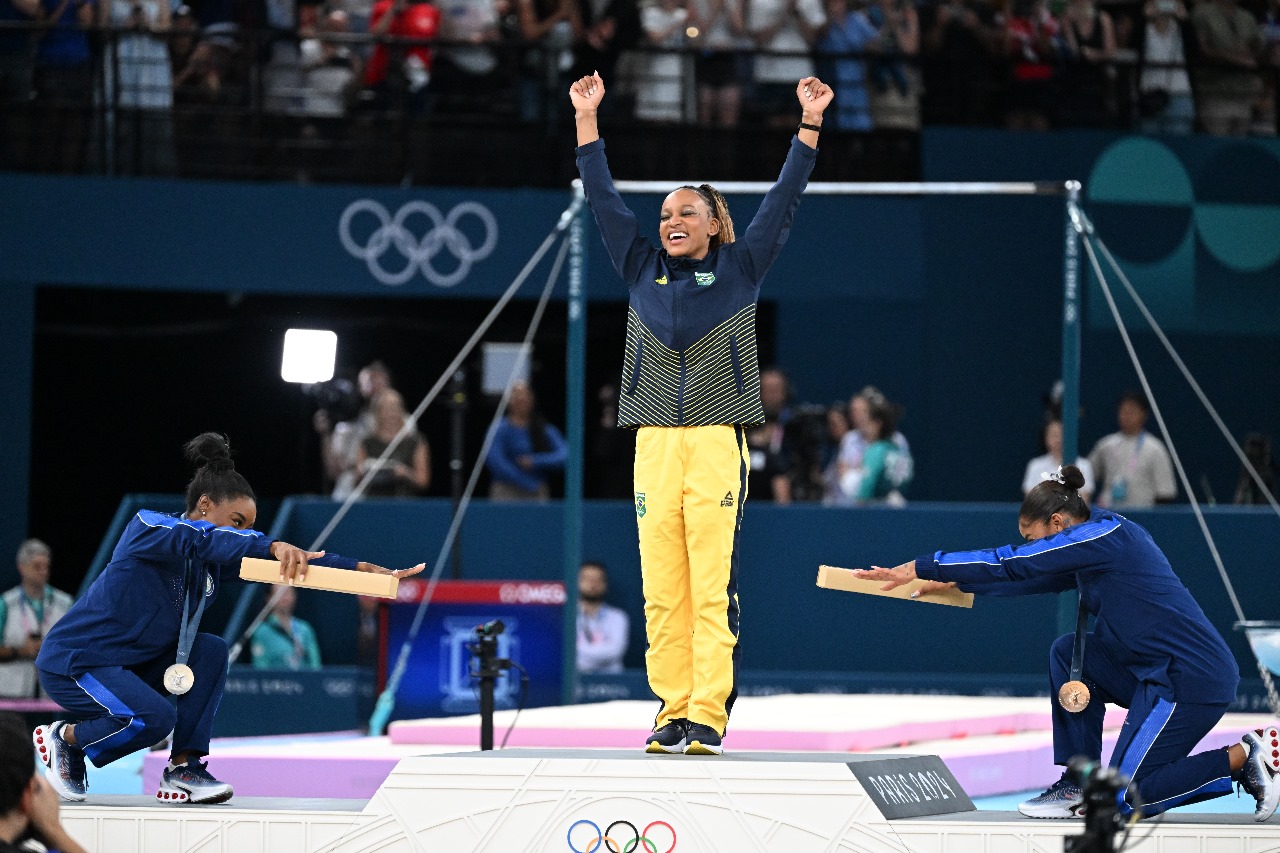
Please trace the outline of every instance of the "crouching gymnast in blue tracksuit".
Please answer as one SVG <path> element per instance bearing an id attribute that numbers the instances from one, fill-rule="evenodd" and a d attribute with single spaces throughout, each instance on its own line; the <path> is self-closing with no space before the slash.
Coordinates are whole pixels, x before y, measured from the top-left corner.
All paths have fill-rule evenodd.
<path id="1" fill-rule="evenodd" d="M 1028 544 L 988 550 L 931 554 L 892 569 L 876 568 L 855 573 L 865 579 L 890 581 L 882 589 L 890 589 L 919 578 L 978 594 L 1021 595 L 1078 589 L 1081 603 L 1096 619 L 1085 645 L 1082 679 L 1093 699 L 1080 713 L 1071 713 L 1053 703 L 1054 762 L 1065 766 L 1075 755 L 1099 762 L 1106 702 L 1129 708 L 1109 764 L 1132 781 L 1129 795 L 1118 803 L 1121 813 L 1132 814 L 1135 786 L 1145 816 L 1230 793 L 1234 780 L 1257 800 L 1255 820 L 1267 820 L 1280 802 L 1280 732 L 1274 726 L 1245 734 L 1240 743 L 1191 755 L 1191 751 L 1219 721 L 1234 698 L 1240 674 L 1231 652 L 1144 528 L 1108 510 L 1090 510 L 1078 492 L 1085 480 L 1076 466 L 1065 466 L 1031 490 L 1019 511 L 1019 530 Z M 1064 818 L 1079 815 L 1084 802 L 1082 789 L 1065 774 L 1046 792 L 1020 805 L 1020 811 L 1029 817 Z M 1070 679 L 1074 634 L 1056 640 L 1050 655 L 1051 697 Z"/>
<path id="2" fill-rule="evenodd" d="M 214 778 L 200 759 L 208 754 L 214 718 L 225 688 L 229 649 L 218 635 L 197 632 L 199 617 L 225 580 L 237 579 L 241 557 L 273 558 L 281 562 L 282 580 L 304 577 L 308 563 L 405 577 L 423 570 L 422 564 L 399 572 L 325 552 L 308 552 L 252 530 L 257 513 L 254 491 L 234 466 L 225 437 L 206 432 L 185 445 L 186 458 L 198 468 L 186 491 L 186 511 L 177 515 L 141 510 L 130 520 L 104 571 L 45 638 L 36 662 L 44 690 L 75 719 L 36 728 L 33 739 L 51 785 L 64 800 L 85 800 L 87 788 L 85 756 L 99 767 L 163 741 L 172 731 L 173 749 L 156 798 L 165 803 L 215 803 L 231 799 L 233 787 Z M 179 693 L 175 708 L 169 693 Z"/>

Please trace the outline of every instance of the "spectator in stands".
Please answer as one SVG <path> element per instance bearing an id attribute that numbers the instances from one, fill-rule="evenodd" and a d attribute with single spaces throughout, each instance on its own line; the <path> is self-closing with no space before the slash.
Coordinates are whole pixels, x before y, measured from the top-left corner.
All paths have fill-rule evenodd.
<path id="1" fill-rule="evenodd" d="M 686 104 L 692 100 L 693 71 L 691 57 L 680 49 L 686 47 L 689 13 L 684 0 L 654 0 L 642 7 L 641 16 L 644 45 L 651 49 L 642 55 L 642 68 L 637 85 L 635 108 L 635 117 L 645 121 L 680 122 L 692 116 L 686 113 Z"/>
<path id="2" fill-rule="evenodd" d="M 769 125 L 780 127 L 794 125 L 795 81 L 814 75 L 815 67 L 808 54 L 828 23 L 822 0 L 750 0 L 747 9 L 747 28 L 758 50 L 789 55 L 757 55 L 754 64 L 755 100 Z"/>
<path id="3" fill-rule="evenodd" d="M 423 493 L 430 485 L 430 450 L 426 438 L 414 427 L 387 453 L 388 449 L 405 428 L 408 417 L 402 396 L 395 389 L 386 388 L 372 400 L 373 428 L 361 441 L 357 455 L 356 470 L 359 478 L 364 478 L 370 471 L 374 473 L 363 494 L 367 497 L 407 497 Z"/>
<path id="4" fill-rule="evenodd" d="M 1157 503 L 1169 503 L 1177 498 L 1177 489 L 1169 453 L 1161 440 L 1144 430 L 1150 408 L 1146 397 L 1139 391 L 1128 391 L 1120 397 L 1117 413 L 1119 430 L 1100 439 L 1088 456 L 1098 481 L 1098 505 L 1110 508 L 1133 507 L 1147 507 Z"/>
<path id="5" fill-rule="evenodd" d="M 1063 428 L 1060 420 L 1054 419 L 1045 422 L 1041 436 L 1042 447 L 1045 452 L 1029 461 L 1025 470 L 1022 488 L 1024 497 L 1044 479 L 1043 475 L 1047 473 L 1056 473 L 1063 464 Z M 1086 481 L 1078 491 L 1084 500 L 1091 500 L 1095 487 L 1092 466 L 1087 458 L 1079 458 L 1065 464 L 1075 464 L 1081 471 Z"/>
<path id="6" fill-rule="evenodd" d="M 691 0 L 692 22 L 698 32 L 694 42 L 700 49 L 694 60 L 697 91 L 698 122 L 701 126 L 736 127 L 741 113 L 743 93 L 743 57 L 737 52 L 743 48 L 746 35 L 744 8 L 746 0 Z"/>
<path id="7" fill-rule="evenodd" d="M 567 457 L 567 447 L 561 433 L 545 420 L 537 408 L 534 394 L 525 382 L 517 381 L 512 388 L 506 413 L 495 429 L 495 433 L 486 461 L 491 477 L 489 496 L 495 500 L 546 500 L 550 495 L 549 479 L 552 474 L 563 470 Z"/>
<path id="8" fill-rule="evenodd" d="M 1247 134 L 1252 126 L 1254 105 L 1262 90 L 1261 80 L 1256 72 L 1262 41 L 1258 23 L 1251 13 L 1238 5 L 1237 0 L 1200 0 L 1193 9 L 1192 20 L 1199 47 L 1199 67 L 1196 73 L 1196 90 L 1198 97 L 1198 112 L 1203 130 L 1221 136 L 1237 136 Z"/>
<path id="9" fill-rule="evenodd" d="M 314 416 L 313 425 L 320 437 L 322 461 L 329 482 L 334 483 L 332 497 L 337 500 L 345 499 L 357 481 L 356 468 L 361 441 L 375 428 L 372 401 L 377 395 L 391 387 L 390 373 L 382 362 L 375 360 L 361 369 L 357 377 L 357 390 L 362 403 L 353 420 L 339 419 L 335 424 L 334 409 L 320 407 Z M 336 408 L 341 409 L 341 403 Z"/>
<path id="10" fill-rule="evenodd" d="M 901 407 L 880 396 L 868 398 L 867 415 L 858 431 L 866 445 L 857 479 L 857 488 L 852 496 L 857 503 L 881 502 L 899 506 L 905 503 L 903 492 L 913 477 L 913 462 L 909 452 L 897 441 L 897 425 L 902 415 Z"/>
<path id="11" fill-rule="evenodd" d="M 34 30 L 24 31 L 17 28 L 18 24 L 32 24 L 39 19 L 41 12 L 40 0 L 0 0 L 0 27 L 8 25 L 13 29 L 0 29 L 0 169 L 13 169 L 28 166 L 32 130 L 29 106 L 32 94 L 32 57 Z"/>
<path id="12" fill-rule="evenodd" d="M 1059 47 L 1062 37 L 1060 26 L 1049 10 L 1046 0 L 1016 0 L 1005 22 L 1005 50 L 1011 61 L 1010 70 L 1011 77 L 1005 114 L 1005 124 L 1009 129 L 1048 130 L 1056 96 L 1056 65 L 1060 57 Z"/>
<path id="13" fill-rule="evenodd" d="M 907 62 L 918 56 L 920 49 L 919 19 L 914 5 L 906 0 L 875 0 L 867 6 L 866 15 L 879 34 L 878 38 L 867 47 L 878 56 L 870 61 L 868 69 L 871 81 L 871 109 L 874 126 L 883 128 L 918 129 L 920 123 L 918 94 L 919 86 L 915 83 L 916 69 Z"/>
<path id="14" fill-rule="evenodd" d="M 1096 7 L 1095 0 L 1069 0 L 1063 15 L 1063 32 L 1071 60 L 1066 69 L 1059 115 L 1063 124 L 1069 126 L 1100 126 L 1111 122 L 1115 116 L 1113 62 L 1116 52 L 1114 22 L 1109 13 Z"/>
<path id="15" fill-rule="evenodd" d="M 433 72 L 436 104 L 443 108 L 446 102 L 459 105 L 472 103 L 478 93 L 494 91 L 500 85 L 494 74 L 499 65 L 494 48 L 499 39 L 497 8 L 493 0 L 434 0 L 440 9 L 439 38 L 445 44 L 438 50 Z"/>
<path id="16" fill-rule="evenodd" d="M 866 386 L 849 401 L 849 413 L 850 431 L 842 438 L 837 460 L 837 467 L 840 489 L 833 502 L 839 505 L 850 505 L 857 502 L 861 491 L 861 483 L 865 470 L 865 458 L 867 450 L 872 442 L 878 439 L 879 431 L 873 427 L 871 415 L 873 408 L 880 407 L 885 413 L 892 413 L 889 402 L 883 393 L 874 386 Z M 909 444 L 905 436 L 895 429 L 891 439 L 899 451 L 899 459 L 911 460 Z"/>
<path id="17" fill-rule="evenodd" d="M 103 55 L 103 95 L 108 174 L 172 174 L 175 166 L 171 113 L 173 81 L 166 41 L 172 18 L 170 0 L 99 0 L 98 25 L 112 30 L 105 40 Z"/>
<path id="18" fill-rule="evenodd" d="M 791 394 L 789 382 L 785 374 L 777 368 L 768 368 L 760 372 L 760 395 L 765 419 L 763 423 L 745 427 L 745 438 L 749 455 L 748 493 L 754 500 L 770 500 L 779 504 L 789 504 L 791 500 L 790 476 L 792 465 L 790 449 L 786 441 L 786 428 L 791 418 Z"/>
<path id="19" fill-rule="evenodd" d="M 41 18 L 47 28 L 37 39 L 34 69 L 33 86 L 37 109 L 35 121 L 41 136 L 37 147 L 37 165 L 40 171 L 78 173 L 84 166 L 88 109 L 92 101 L 92 71 L 90 67 L 90 44 L 85 30 L 93 25 L 95 18 L 94 0 L 41 0 Z"/>
<path id="20" fill-rule="evenodd" d="M 879 37 L 879 33 L 862 9 L 852 9 L 851 0 L 827 0 L 826 9 L 828 24 L 816 48 L 820 58 L 820 73 L 823 79 L 830 80 L 835 91 L 834 112 L 827 120 L 841 130 L 868 131 L 872 129 L 872 119 L 868 89 L 866 61 L 862 56 Z"/>
<path id="21" fill-rule="evenodd" d="M 1272 458 L 1271 440 L 1269 436 L 1261 433 L 1251 433 L 1245 437 L 1242 448 L 1249 464 L 1272 497 L 1276 498 L 1276 468 Z M 1261 504 L 1268 503 L 1267 496 L 1246 467 L 1242 464 L 1233 498 L 1234 504 Z"/>
<path id="22" fill-rule="evenodd" d="M 520 63 L 521 117 L 526 122 L 545 120 L 550 127 L 554 123 L 573 62 L 572 46 L 582 38 L 583 30 L 580 12 L 575 0 L 516 0 L 514 5 L 516 20 L 516 34 L 522 42 L 536 43 L 537 47 L 529 50 Z"/>
<path id="23" fill-rule="evenodd" d="M 28 539 L 19 546 L 16 559 L 20 584 L 0 595 L 0 696 L 8 698 L 34 698 L 40 694 L 34 661 L 40 650 L 43 638 L 54 624 L 66 614 L 73 602 L 72 596 L 50 586 L 51 549 L 39 539 Z"/>
<path id="24" fill-rule="evenodd" d="M 1195 45 L 1182 0 L 1147 0 L 1144 7 L 1145 21 L 1140 53 L 1142 68 L 1139 84 L 1139 106 L 1142 119 L 1142 130 L 1147 133 L 1188 134 L 1194 129 L 1195 111 L 1191 85 L 1187 69 L 1188 45 Z"/>
<path id="25" fill-rule="evenodd" d="M 638 0 L 576 0 L 583 29 L 582 42 L 575 48 L 575 66 L 569 77 L 576 79 L 597 72 L 606 80 L 613 79 L 613 73 L 622 54 L 640 43 L 642 35 Z M 611 100 L 606 102 L 605 110 L 616 109 L 618 104 Z"/>
<path id="26" fill-rule="evenodd" d="M 589 450 L 592 462 L 586 467 L 595 482 L 592 497 L 633 500 L 633 471 L 637 430 L 618 426 L 618 385 L 606 382 L 596 394 L 601 407 L 597 428 L 590 437 Z"/>
<path id="27" fill-rule="evenodd" d="M 1003 74 L 1003 31 L 996 11 L 988 0 L 941 0 L 936 4 L 927 4 L 920 10 L 924 67 L 925 112 L 934 122 L 948 124 L 988 124 L 994 121 L 998 74 Z"/>
<path id="28" fill-rule="evenodd" d="M 254 667 L 261 669 L 306 670 L 318 670 L 321 666 L 320 653 L 314 630 L 310 624 L 294 615 L 297 599 L 296 589 L 287 585 L 277 585 L 269 588 L 269 595 L 274 595 L 274 602 L 271 613 L 251 636 L 251 647 Z"/>
<path id="29" fill-rule="evenodd" d="M 340 118 L 345 115 L 354 101 L 359 85 L 363 64 L 360 56 L 347 45 L 335 38 L 350 33 L 348 13 L 339 10 L 329 12 L 319 21 L 314 38 L 304 39 L 300 45 L 301 93 L 302 97 L 301 112 L 310 117 L 322 119 Z M 319 129 L 332 129 L 332 125 L 318 124 Z M 332 132 L 328 133 L 320 132 L 321 136 L 333 136 Z"/>
<path id="30" fill-rule="evenodd" d="M 629 618 L 625 611 L 605 603 L 608 591 L 608 574 L 605 565 L 598 561 L 587 560 L 582 563 L 578 575 L 577 668 L 580 673 L 617 673 L 623 671 L 623 661 L 629 642 Z"/>
<path id="31" fill-rule="evenodd" d="M 381 40 L 375 46 L 365 72 L 364 84 L 372 91 L 374 107 L 381 110 L 398 109 L 420 114 L 427 112 L 430 104 L 428 89 L 432 65 L 432 51 L 426 44 L 390 44 Z M 373 36 L 426 41 L 437 38 L 440 28 L 440 9 L 425 0 L 376 0 L 371 13 L 370 32 Z"/>
<path id="32" fill-rule="evenodd" d="M 61 825 L 59 798 L 51 786 L 37 774 L 31 738 L 20 716 L 7 712 L 0 715 L 0 853 L 15 853 L 32 849 L 26 842 L 29 838 L 39 843 L 43 849 L 60 853 L 85 853 L 85 849 L 74 840 Z"/>
<path id="33" fill-rule="evenodd" d="M 822 453 L 823 503 L 829 505 L 838 502 L 840 487 L 840 451 L 844 438 L 851 431 L 846 404 L 840 400 L 828 407 L 827 416 L 827 431 Z"/>

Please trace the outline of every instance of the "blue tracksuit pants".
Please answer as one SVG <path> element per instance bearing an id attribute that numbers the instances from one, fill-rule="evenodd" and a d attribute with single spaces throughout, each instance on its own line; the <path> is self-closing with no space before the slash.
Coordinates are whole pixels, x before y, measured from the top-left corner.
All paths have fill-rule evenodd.
<path id="1" fill-rule="evenodd" d="M 198 633 L 188 663 L 195 675 L 193 689 L 177 698 L 176 705 L 163 685 L 163 673 L 175 661 L 171 656 L 133 667 L 98 667 L 71 676 L 40 670 L 40 680 L 48 696 L 67 710 L 75 723 L 75 740 L 97 768 L 160 742 L 173 731 L 173 753 L 189 752 L 208 755 L 214 719 L 224 691 L 228 668 L 228 652 L 225 640 L 214 634 Z"/>
<path id="2" fill-rule="evenodd" d="M 1129 709 L 1109 764 L 1135 783 L 1144 805 L 1143 814 L 1148 817 L 1181 805 L 1216 798 L 1232 791 L 1232 778 L 1227 750 L 1221 748 L 1192 755 L 1188 754 L 1222 717 L 1228 706 L 1224 704 L 1198 704 L 1174 701 L 1167 687 L 1139 681 L 1131 671 L 1114 663 L 1101 646 L 1086 643 L 1082 679 L 1091 691 L 1091 703 L 1080 713 L 1065 712 L 1056 701 L 1059 688 L 1069 680 L 1074 635 L 1068 633 L 1055 641 L 1050 654 L 1050 684 L 1053 703 L 1054 763 L 1065 766 L 1071 757 L 1081 755 L 1098 762 L 1101 758 L 1103 724 L 1106 702 Z M 1125 801 L 1120 807 L 1123 814 L 1131 813 L 1132 805 Z"/>

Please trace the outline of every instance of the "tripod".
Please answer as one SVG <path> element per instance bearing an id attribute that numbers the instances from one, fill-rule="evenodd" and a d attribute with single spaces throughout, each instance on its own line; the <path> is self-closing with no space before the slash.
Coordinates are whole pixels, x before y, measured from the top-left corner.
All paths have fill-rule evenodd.
<path id="1" fill-rule="evenodd" d="M 480 747 L 481 751 L 491 751 L 494 747 L 493 720 L 495 707 L 495 688 L 497 678 L 512 665 L 510 659 L 498 658 L 498 637 L 506 630 L 502 620 L 493 620 L 475 628 L 476 642 L 467 647 L 477 658 L 477 668 L 473 674 L 479 681 L 479 708 L 481 720 Z"/>

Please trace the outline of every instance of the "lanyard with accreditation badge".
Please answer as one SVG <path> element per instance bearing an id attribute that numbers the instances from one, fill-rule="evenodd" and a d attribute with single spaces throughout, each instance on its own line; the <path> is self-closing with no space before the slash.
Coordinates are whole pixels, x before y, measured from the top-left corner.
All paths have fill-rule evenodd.
<path id="1" fill-rule="evenodd" d="M 194 673 L 187 663 L 196 637 L 199 623 L 206 605 L 205 587 L 208 582 L 207 572 L 202 569 L 199 573 L 202 577 L 197 588 L 198 603 L 194 615 L 190 615 L 190 594 L 193 584 L 193 560 L 188 558 L 185 565 L 183 589 L 183 611 L 178 642 L 176 663 L 166 669 L 163 680 L 166 690 L 175 695 L 182 695 L 189 691 L 194 684 Z"/>

